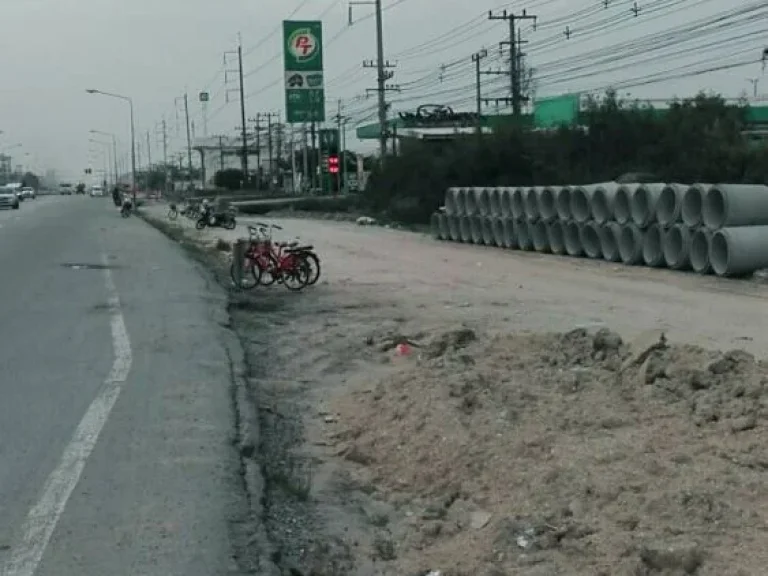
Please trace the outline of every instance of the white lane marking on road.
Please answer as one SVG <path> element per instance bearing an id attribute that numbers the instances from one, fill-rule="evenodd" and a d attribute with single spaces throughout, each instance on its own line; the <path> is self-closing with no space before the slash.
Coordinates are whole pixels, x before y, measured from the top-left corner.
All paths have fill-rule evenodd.
<path id="1" fill-rule="evenodd" d="M 132 360 L 132 352 L 118 295 L 110 270 L 105 268 L 105 281 L 111 312 L 110 324 L 115 358 L 109 375 L 79 424 L 72 438 L 66 447 L 57 468 L 51 473 L 44 486 L 41 498 L 29 513 L 22 531 L 21 541 L 10 551 L 9 559 L 1 571 L 2 576 L 34 576 L 53 533 L 71 495 L 80 478 L 87 461 L 114 406 L 130 371 Z M 107 257 L 103 256 L 103 264 L 108 265 Z"/>

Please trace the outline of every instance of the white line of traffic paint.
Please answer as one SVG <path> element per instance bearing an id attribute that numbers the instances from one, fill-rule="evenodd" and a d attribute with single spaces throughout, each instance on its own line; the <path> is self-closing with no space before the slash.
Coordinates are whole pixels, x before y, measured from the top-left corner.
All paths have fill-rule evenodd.
<path id="1" fill-rule="evenodd" d="M 129 373 L 132 361 L 132 354 L 118 295 L 110 270 L 105 267 L 105 280 L 111 312 L 111 330 L 115 359 L 108 377 L 83 417 L 65 450 L 58 465 L 48 478 L 44 486 L 41 498 L 29 513 L 23 528 L 20 542 L 10 551 L 9 560 L 0 572 L 4 576 L 34 576 L 53 533 L 71 495 L 80 478 L 87 461 L 116 402 Z M 108 261 L 105 255 L 103 261 L 106 266 Z"/>

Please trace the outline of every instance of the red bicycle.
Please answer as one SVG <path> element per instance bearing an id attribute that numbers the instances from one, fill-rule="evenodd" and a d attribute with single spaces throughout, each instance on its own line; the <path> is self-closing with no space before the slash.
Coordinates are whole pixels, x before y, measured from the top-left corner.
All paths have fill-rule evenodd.
<path id="1" fill-rule="evenodd" d="M 283 283 L 289 290 L 298 291 L 310 284 L 313 271 L 307 260 L 303 250 L 310 247 L 298 246 L 298 242 L 292 243 L 273 243 L 271 236 L 271 229 L 282 230 L 280 226 L 257 223 L 258 229 L 248 225 L 250 240 L 249 246 L 241 263 L 242 268 L 240 276 L 241 280 L 240 287 L 246 289 L 250 289 L 260 284 L 266 286 L 276 283 Z M 233 261 L 231 268 L 232 281 L 237 283 L 235 271 L 237 263 Z"/>

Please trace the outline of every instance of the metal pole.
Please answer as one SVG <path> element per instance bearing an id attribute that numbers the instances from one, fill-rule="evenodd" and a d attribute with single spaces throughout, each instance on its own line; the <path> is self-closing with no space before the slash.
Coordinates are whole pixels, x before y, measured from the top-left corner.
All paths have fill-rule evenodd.
<path id="1" fill-rule="evenodd" d="M 112 138 L 113 157 L 115 177 L 115 186 L 118 186 L 119 176 L 118 164 L 117 149 L 116 138 L 113 133 Z"/>
<path id="2" fill-rule="evenodd" d="M 342 149 L 337 151 L 339 154 L 338 158 L 340 163 L 343 163 L 343 149 L 341 145 L 342 118 L 341 114 L 342 110 L 342 102 L 340 98 L 338 101 L 337 124 L 337 130 L 338 146 Z M 342 173 L 340 167 L 338 167 L 339 169 L 336 174 L 336 185 L 337 193 L 341 192 L 342 186 Z"/>
<path id="3" fill-rule="evenodd" d="M 387 144 L 387 109 L 385 95 L 387 78 L 385 72 L 383 35 L 382 0 L 375 0 L 376 23 L 377 35 L 377 67 L 378 107 L 378 114 L 380 134 L 380 152 L 382 159 L 386 156 Z"/>
<path id="4" fill-rule="evenodd" d="M 132 185 L 133 191 L 132 195 L 134 208 L 136 206 L 137 194 L 136 185 L 137 187 L 136 164 L 136 150 L 135 127 L 134 109 L 132 99 L 128 98 L 128 100 L 130 107 L 131 133 L 131 157 Z"/>
<path id="5" fill-rule="evenodd" d="M 163 150 L 164 172 L 164 191 L 168 193 L 169 187 L 169 173 L 167 151 L 167 124 L 164 118 L 162 122 L 163 132 Z"/>
<path id="6" fill-rule="evenodd" d="M 342 151 L 340 160 L 342 165 L 342 176 L 343 192 L 346 194 L 348 191 L 347 164 L 346 157 L 347 159 L 346 150 L 346 129 L 347 119 L 344 119 L 344 122 L 342 123 L 341 142 L 341 149 Z"/>
<path id="7" fill-rule="evenodd" d="M 273 129 L 272 120 L 272 113 L 267 113 L 267 125 L 268 133 L 267 131 L 268 157 L 268 189 L 271 191 L 273 188 L 273 142 L 272 127 Z"/>
<path id="8" fill-rule="evenodd" d="M 292 195 L 296 195 L 297 190 L 296 183 L 296 177 L 297 169 L 295 143 L 295 131 L 292 125 L 291 129 L 290 148 L 289 147 L 290 152 L 291 164 Z"/>
<path id="9" fill-rule="evenodd" d="M 147 145 L 148 167 L 148 171 L 151 171 L 152 168 L 151 149 L 150 133 L 148 130 L 146 133 Z"/>
<path id="10" fill-rule="evenodd" d="M 306 189 L 306 182 L 308 178 L 309 174 L 308 148 L 307 127 L 305 122 L 302 126 L 303 169 L 302 188 Z"/>
<path id="11" fill-rule="evenodd" d="M 189 112 L 188 99 L 188 95 L 186 92 L 184 95 L 184 101 L 186 120 L 187 144 L 188 167 L 189 173 L 188 178 L 190 187 L 193 183 L 192 168 L 192 154 L 190 125 Z"/>
<path id="12" fill-rule="evenodd" d="M 239 80 L 241 112 L 242 142 L 243 152 L 242 163 L 242 167 L 244 182 L 244 188 L 248 187 L 248 149 L 247 134 L 246 119 L 245 100 L 244 85 L 243 62 L 243 56 L 242 43 L 239 43 L 238 48 L 239 74 Z"/>
<path id="13" fill-rule="evenodd" d="M 481 60 L 487 56 L 487 50 L 482 50 L 472 55 L 472 60 L 475 64 L 476 84 L 476 102 L 477 124 L 476 128 L 478 136 L 482 134 L 482 105 L 481 82 Z"/>

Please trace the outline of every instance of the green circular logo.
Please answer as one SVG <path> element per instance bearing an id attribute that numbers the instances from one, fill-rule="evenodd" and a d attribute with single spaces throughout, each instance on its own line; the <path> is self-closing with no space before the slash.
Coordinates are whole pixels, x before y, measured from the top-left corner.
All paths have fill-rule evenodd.
<path id="1" fill-rule="evenodd" d="M 294 31 L 288 38 L 288 47 L 289 51 L 297 63 L 306 63 L 316 58 L 319 52 L 319 41 L 309 28 L 301 28 Z"/>

